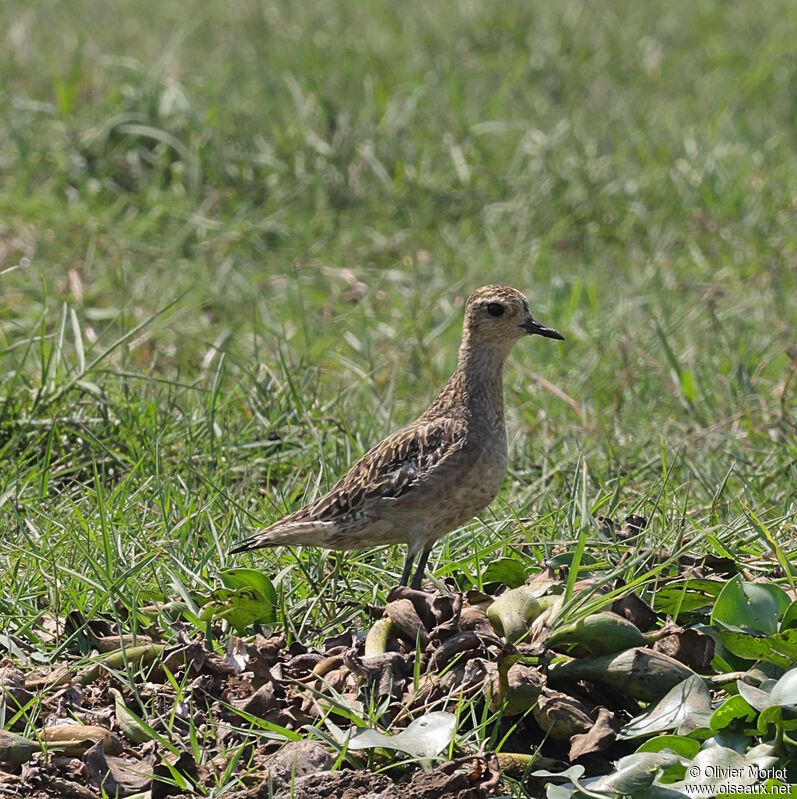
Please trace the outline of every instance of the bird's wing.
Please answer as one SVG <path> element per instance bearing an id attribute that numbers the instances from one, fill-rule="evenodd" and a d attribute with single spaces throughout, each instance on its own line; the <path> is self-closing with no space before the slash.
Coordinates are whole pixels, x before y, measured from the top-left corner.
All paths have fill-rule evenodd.
<path id="1" fill-rule="evenodd" d="M 366 453 L 331 490 L 314 502 L 296 511 L 269 527 L 250 536 L 233 549 L 232 553 L 278 544 L 312 544 L 339 521 L 350 521 L 372 501 L 383 498 L 395 499 L 405 494 L 435 471 L 445 459 L 464 445 L 464 422 L 446 418 L 437 418 L 414 423 L 392 434 Z"/>
<path id="2" fill-rule="evenodd" d="M 437 418 L 414 423 L 392 434 L 366 453 L 330 491 L 310 505 L 296 512 L 296 517 L 326 521 L 330 521 L 353 514 L 374 499 L 400 497 L 433 473 L 444 460 L 464 444 L 464 424 L 460 421 L 448 418 Z"/>

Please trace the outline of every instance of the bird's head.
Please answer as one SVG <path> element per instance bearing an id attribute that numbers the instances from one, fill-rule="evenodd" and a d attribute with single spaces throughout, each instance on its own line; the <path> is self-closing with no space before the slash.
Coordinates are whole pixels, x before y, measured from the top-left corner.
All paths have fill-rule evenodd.
<path id="1" fill-rule="evenodd" d="M 488 285 L 474 291 L 467 301 L 465 313 L 465 332 L 469 347 L 487 348 L 503 355 L 507 355 L 516 341 L 524 336 L 535 334 L 554 339 L 563 340 L 563 336 L 555 330 L 540 323 L 531 314 L 527 298 L 517 290 L 505 285 Z"/>

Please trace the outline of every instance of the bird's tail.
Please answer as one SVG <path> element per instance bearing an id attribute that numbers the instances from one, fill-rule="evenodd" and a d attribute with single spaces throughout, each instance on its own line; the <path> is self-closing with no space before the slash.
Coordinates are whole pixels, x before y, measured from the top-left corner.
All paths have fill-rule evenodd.
<path id="1" fill-rule="evenodd" d="M 236 554 L 257 549 L 281 545 L 297 546 L 304 545 L 324 546 L 324 533 L 328 525 L 318 521 L 299 521 L 286 523 L 279 522 L 246 538 L 231 549 L 228 554 Z"/>
<path id="2" fill-rule="evenodd" d="M 229 554 L 237 554 L 261 548 L 273 546 L 276 543 L 266 538 L 264 538 L 263 531 L 248 537 L 229 550 Z"/>

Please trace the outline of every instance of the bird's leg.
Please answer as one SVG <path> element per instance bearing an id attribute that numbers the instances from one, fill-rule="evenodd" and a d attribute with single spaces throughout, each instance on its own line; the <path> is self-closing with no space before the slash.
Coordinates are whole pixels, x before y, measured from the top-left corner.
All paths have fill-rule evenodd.
<path id="1" fill-rule="evenodd" d="M 399 585 L 405 587 L 408 583 L 413 563 L 415 556 L 415 552 L 410 549 L 408 549 Z"/>
<path id="2" fill-rule="evenodd" d="M 414 589 L 421 589 L 422 582 L 431 550 L 430 545 L 429 547 L 424 548 L 421 554 L 414 577 L 410 586 Z"/>

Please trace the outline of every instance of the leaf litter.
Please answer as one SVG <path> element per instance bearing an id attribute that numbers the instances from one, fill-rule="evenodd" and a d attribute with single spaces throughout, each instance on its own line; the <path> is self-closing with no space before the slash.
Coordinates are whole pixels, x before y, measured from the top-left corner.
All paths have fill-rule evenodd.
<path id="1" fill-rule="evenodd" d="M 795 618 L 784 592 L 774 584 L 748 581 L 723 558 L 681 558 L 680 572 L 659 577 L 654 590 L 641 595 L 616 582 L 613 589 L 593 577 L 575 582 L 575 597 L 589 597 L 592 613 L 563 613 L 567 557 L 557 573 L 550 565 L 519 582 L 518 562 L 500 558 L 485 571 L 490 594 L 393 589 L 381 614 L 368 629 L 346 629 L 309 646 L 286 638 L 275 623 L 276 595 L 264 575 L 247 569 L 228 570 L 221 577 L 222 587 L 197 600 L 198 615 L 175 602 L 179 617 L 161 629 L 153 622 L 143 635 L 133 635 L 106 619 L 41 616 L 41 641 L 72 641 L 63 662 L 47 667 L 7 655 L 0 663 L 3 729 L 0 733 L 0 797 L 147 798 L 207 794 L 222 787 L 230 799 L 265 797 L 451 797 L 475 799 L 521 790 L 531 796 L 578 797 L 665 790 L 678 797 L 689 764 L 732 762 L 725 743 L 734 735 L 736 756 L 776 765 L 792 760 L 797 716 L 796 672 L 783 642 Z M 645 530 L 641 520 L 629 517 L 624 528 L 630 536 Z M 484 752 L 470 741 L 500 742 L 496 752 Z M 252 632 L 268 621 L 272 632 Z M 480 723 L 487 735 L 472 735 Z"/>

